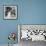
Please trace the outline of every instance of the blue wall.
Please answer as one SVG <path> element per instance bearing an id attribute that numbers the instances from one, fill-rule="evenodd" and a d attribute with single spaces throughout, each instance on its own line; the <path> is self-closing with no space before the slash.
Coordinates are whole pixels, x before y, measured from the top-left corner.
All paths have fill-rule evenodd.
<path id="1" fill-rule="evenodd" d="M 46 0 L 23 0 L 22 3 L 22 11 L 21 15 L 20 22 L 26 24 L 46 24 Z M 22 18 L 22 19 L 21 20 L 21 18 Z"/>
<path id="2" fill-rule="evenodd" d="M 3 43 L 3 44 L 6 43 L 7 45 L 8 41 L 7 37 L 10 32 L 16 32 L 17 33 L 18 32 L 17 27 L 18 24 L 46 24 L 46 0 L 0 0 L 0 44 Z M 4 20 L 3 17 L 3 13 L 4 15 L 3 10 L 3 5 L 18 5 L 18 19 L 16 20 Z M 17 43 L 17 40 L 16 41 Z"/>

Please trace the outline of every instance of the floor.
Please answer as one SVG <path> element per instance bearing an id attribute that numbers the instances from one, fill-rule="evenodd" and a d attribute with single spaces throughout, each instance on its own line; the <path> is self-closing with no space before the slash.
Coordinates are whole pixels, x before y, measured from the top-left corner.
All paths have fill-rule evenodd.
<path id="1" fill-rule="evenodd" d="M 36 41 L 32 42 L 31 40 L 26 41 L 22 40 L 21 39 L 20 46 L 46 46 L 46 42 L 44 41 Z"/>
<path id="2" fill-rule="evenodd" d="M 36 41 L 32 42 L 31 40 L 25 41 L 26 40 L 21 40 L 19 44 L 20 45 L 16 44 L 12 45 L 15 46 L 46 46 L 46 42 L 44 41 L 45 42 L 41 41 Z M 0 46 L 8 46 L 8 44 L 0 44 Z M 10 46 L 11 46 L 11 45 L 10 44 Z"/>
<path id="3" fill-rule="evenodd" d="M 8 44 L 0 44 L 0 46 L 8 46 Z M 18 44 L 13 44 L 15 45 L 9 45 L 12 46 L 18 46 Z"/>

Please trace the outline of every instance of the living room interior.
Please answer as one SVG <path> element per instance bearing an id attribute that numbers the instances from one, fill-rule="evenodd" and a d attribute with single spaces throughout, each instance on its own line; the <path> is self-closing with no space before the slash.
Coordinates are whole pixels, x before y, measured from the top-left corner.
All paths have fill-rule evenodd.
<path id="1" fill-rule="evenodd" d="M 46 28 L 45 27 L 46 27 L 46 0 L 6 0 L 4 1 L 4 0 L 0 0 L 0 46 L 46 46 L 46 40 L 45 39 L 46 39 L 46 36 L 45 36 L 46 35 L 45 32 L 46 32 Z M 8 20 L 7 19 L 6 20 L 4 19 L 4 6 L 6 6 L 6 5 L 10 5 L 10 6 L 17 6 L 17 19 L 15 18 L 15 20 L 13 20 L 11 19 L 11 20 Z M 28 33 L 26 33 L 27 35 L 24 36 L 23 38 L 23 34 L 21 35 L 21 38 L 20 35 L 17 35 L 20 34 L 20 32 L 18 33 L 18 32 L 20 29 L 18 30 L 18 26 L 19 24 L 21 25 L 22 24 L 23 25 L 24 24 L 24 25 L 27 25 L 27 27 L 26 28 L 28 28 L 28 29 L 26 29 L 27 31 L 25 31 L 25 29 L 23 29 L 25 31 L 24 34 L 25 32 L 28 32 Z M 16 40 L 15 40 L 15 44 L 12 45 L 10 44 L 10 45 L 8 45 L 9 43 L 8 43 L 10 38 L 8 38 L 9 34 L 11 34 L 11 32 L 16 34 Z M 39 29 L 39 26 L 38 27 L 36 26 L 36 28 L 34 26 L 33 29 L 31 28 L 30 31 L 28 32 L 29 28 L 28 28 L 28 25 L 45 25 L 45 27 L 44 28 L 41 28 L 42 26 L 40 27 L 40 29 Z M 12 39 L 14 38 L 11 36 Z M 38 38 L 36 36 L 38 36 Z M 30 35 L 32 35 L 30 36 Z M 27 36 L 25 37 L 25 36 Z M 30 27 L 30 26 L 29 27 Z M 32 26 L 31 26 L 32 27 Z M 34 28 L 35 28 L 35 29 Z M 22 31 L 21 31 L 22 32 Z M 34 37 L 35 36 L 35 37 Z M 20 37 L 20 38 L 19 37 Z M 19 38 L 19 39 L 18 38 Z M 35 39 L 36 38 L 36 39 Z M 42 39 L 41 38 L 42 38 Z M 11 43 L 11 42 L 10 43 Z"/>

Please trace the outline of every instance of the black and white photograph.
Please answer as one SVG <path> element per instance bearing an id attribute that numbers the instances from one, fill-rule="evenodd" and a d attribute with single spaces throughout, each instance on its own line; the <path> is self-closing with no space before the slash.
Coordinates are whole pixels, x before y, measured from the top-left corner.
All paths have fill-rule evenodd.
<path id="1" fill-rule="evenodd" d="M 20 37 L 21 41 L 22 39 L 34 41 L 46 41 L 46 25 L 21 25 L 20 28 Z"/>
<path id="2" fill-rule="evenodd" d="M 4 19 L 17 19 L 17 6 L 4 6 Z"/>

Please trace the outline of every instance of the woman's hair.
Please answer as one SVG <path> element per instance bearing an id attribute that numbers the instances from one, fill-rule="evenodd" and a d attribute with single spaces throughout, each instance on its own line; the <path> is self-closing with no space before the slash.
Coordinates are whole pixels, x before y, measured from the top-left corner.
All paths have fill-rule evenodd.
<path id="1" fill-rule="evenodd" d="M 6 17 L 8 13 L 8 12 L 12 10 L 12 8 L 10 7 L 6 7 L 5 14 Z"/>

